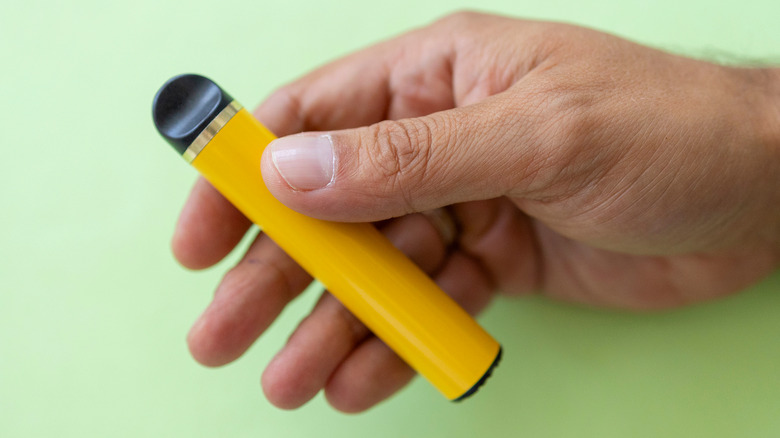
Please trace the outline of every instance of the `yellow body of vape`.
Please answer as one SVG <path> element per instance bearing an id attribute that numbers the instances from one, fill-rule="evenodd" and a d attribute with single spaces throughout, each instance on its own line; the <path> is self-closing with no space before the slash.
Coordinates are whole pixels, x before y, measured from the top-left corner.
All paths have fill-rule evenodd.
<path id="1" fill-rule="evenodd" d="M 195 117 L 180 117 L 166 126 L 191 124 L 203 117 L 199 125 L 206 125 L 200 132 L 187 134 L 192 141 L 182 155 L 216 188 L 245 215 L 256 224 L 308 272 L 319 281 L 376 335 L 450 400 L 464 398 L 474 392 L 491 373 L 500 356 L 500 345 L 426 275 L 370 224 L 338 223 L 314 219 L 293 211 L 274 198 L 264 184 L 259 171 L 263 150 L 275 137 L 246 110 L 219 89 L 222 104 L 196 112 Z M 185 99 L 178 107 L 180 111 L 192 111 L 197 100 L 205 101 L 207 106 L 217 100 L 216 91 L 198 81 L 211 81 L 196 75 L 183 75 L 172 79 L 162 88 L 155 99 L 155 121 L 165 137 L 165 117 L 177 109 L 176 103 L 162 100 Z M 195 97 L 185 98 L 188 89 Z"/>

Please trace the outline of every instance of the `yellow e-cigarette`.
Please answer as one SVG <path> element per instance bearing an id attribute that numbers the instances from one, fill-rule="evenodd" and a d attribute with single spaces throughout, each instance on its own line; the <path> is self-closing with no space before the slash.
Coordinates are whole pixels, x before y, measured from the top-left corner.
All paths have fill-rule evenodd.
<path id="1" fill-rule="evenodd" d="M 245 215 L 257 225 L 307 271 L 318 280 L 377 336 L 450 400 L 462 400 L 475 392 L 489 376 L 501 357 L 501 346 L 426 275 L 370 224 L 338 223 L 314 219 L 293 211 L 274 198 L 264 184 L 259 170 L 263 149 L 276 137 L 212 81 L 202 76 L 188 74 L 174 77 L 164 84 L 153 99 L 153 120 L 161 135 L 216 188 Z"/>

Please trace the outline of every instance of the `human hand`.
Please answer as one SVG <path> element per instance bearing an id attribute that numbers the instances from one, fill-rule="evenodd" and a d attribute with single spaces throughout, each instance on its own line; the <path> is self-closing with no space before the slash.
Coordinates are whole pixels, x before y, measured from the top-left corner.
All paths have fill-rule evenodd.
<path id="1" fill-rule="evenodd" d="M 780 73 L 776 70 L 726 67 L 667 54 L 605 34 L 573 26 L 462 13 L 332 63 L 277 91 L 257 109 L 255 116 L 279 136 L 305 131 L 323 131 L 279 139 L 266 148 L 261 173 L 271 193 L 288 206 L 309 216 L 338 221 L 378 221 L 384 233 L 472 314 L 484 307 L 496 291 L 514 295 L 538 291 L 553 297 L 585 304 L 643 310 L 680 306 L 735 292 L 774 270 L 780 259 Z M 264 372 L 262 384 L 269 401 L 282 408 L 299 407 L 323 388 L 330 403 L 341 411 L 360 412 L 392 394 L 411 380 L 414 372 L 332 297 L 326 293 Z M 259 235 L 242 260 L 222 280 L 214 299 L 188 335 L 190 349 L 197 360 L 211 367 L 228 363 L 242 354 L 312 279 L 263 234 Z M 195 270 L 215 264 L 236 245 L 251 224 L 204 180 L 199 180 L 182 212 L 172 244 L 180 263 Z M 460 227 L 455 245 L 448 247 L 428 217 L 417 213 L 446 206 Z"/>

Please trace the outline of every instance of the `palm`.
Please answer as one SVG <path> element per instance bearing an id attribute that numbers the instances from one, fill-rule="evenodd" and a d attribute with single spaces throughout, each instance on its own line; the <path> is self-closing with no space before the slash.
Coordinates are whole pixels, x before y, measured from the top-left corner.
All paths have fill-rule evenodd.
<path id="1" fill-rule="evenodd" d="M 546 294 L 557 299 L 597 306 L 603 306 L 637 310 L 648 310 L 681 306 L 725 295 L 752 283 L 765 274 L 761 257 L 738 255 L 703 255 L 649 256 L 624 254 L 595 248 L 569 239 L 551 231 L 542 225 L 537 225 L 537 239 L 541 242 L 544 268 L 539 288 Z M 734 271 L 743 273 L 735 276 Z"/>
<path id="2" fill-rule="evenodd" d="M 455 251 L 449 254 L 473 265 L 469 269 L 450 274 L 456 278 L 440 277 L 440 281 L 451 288 L 450 292 L 474 313 L 487 302 L 484 284 L 491 284 L 499 292 L 513 295 L 536 291 L 557 299 L 589 305 L 641 310 L 675 307 L 717 297 L 737 290 L 764 275 L 767 258 L 764 254 L 750 253 L 693 254 L 662 256 L 634 255 L 597 248 L 561 235 L 539 221 L 529 217 L 506 198 L 460 204 L 452 207 L 462 228 Z M 428 236 L 420 240 L 426 242 L 428 248 L 408 246 L 404 249 L 430 272 L 436 274 L 440 266 L 445 265 L 443 248 L 429 246 L 434 237 Z"/>

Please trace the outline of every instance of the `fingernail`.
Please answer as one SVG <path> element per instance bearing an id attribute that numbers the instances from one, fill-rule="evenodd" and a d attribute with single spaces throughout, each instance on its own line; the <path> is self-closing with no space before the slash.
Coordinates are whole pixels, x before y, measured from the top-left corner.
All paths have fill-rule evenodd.
<path id="1" fill-rule="evenodd" d="M 332 141 L 328 135 L 315 136 L 303 135 L 298 135 L 276 139 L 269 144 L 273 164 L 284 179 L 294 190 L 313 190 L 325 187 L 332 181 L 334 170 L 334 157 Z"/>

